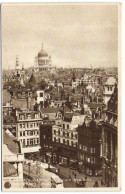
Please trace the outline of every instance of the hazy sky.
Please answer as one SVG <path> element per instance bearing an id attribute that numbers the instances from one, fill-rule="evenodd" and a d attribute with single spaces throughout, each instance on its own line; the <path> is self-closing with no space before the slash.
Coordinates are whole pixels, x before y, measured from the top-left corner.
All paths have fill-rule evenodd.
<path id="1" fill-rule="evenodd" d="M 63 5 L 41 5 L 34 4 L 24 5 L 16 5 L 12 4 L 7 6 L 2 6 L 2 64 L 3 68 L 14 68 L 15 66 L 16 55 L 18 55 L 20 63 L 24 63 L 24 67 L 29 67 L 34 65 L 34 59 L 35 57 L 41 49 L 42 41 L 44 45 L 44 49 L 52 56 L 53 63 L 59 67 L 73 67 L 71 66 L 80 67 L 90 67 L 90 63 L 94 67 L 113 66 L 117 66 L 118 64 L 118 10 L 116 5 L 96 5 L 84 5 L 86 4 L 80 5 L 76 4 L 72 5 L 71 4 Z"/>

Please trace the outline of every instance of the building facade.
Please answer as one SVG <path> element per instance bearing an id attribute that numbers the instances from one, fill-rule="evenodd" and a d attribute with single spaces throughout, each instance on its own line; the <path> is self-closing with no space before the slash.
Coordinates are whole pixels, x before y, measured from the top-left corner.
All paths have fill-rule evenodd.
<path id="1" fill-rule="evenodd" d="M 116 85 L 113 93 L 109 101 L 108 102 L 108 106 L 107 110 L 103 112 L 102 117 L 103 120 L 102 125 L 102 147 L 101 155 L 103 163 L 102 167 L 103 171 L 103 181 L 106 187 L 117 187 L 118 185 L 118 106 L 117 104 L 118 100 L 118 96 L 117 85 Z"/>
<path id="2" fill-rule="evenodd" d="M 53 125 L 52 132 L 53 149 L 55 154 L 55 158 L 56 156 L 57 158 L 58 163 L 65 166 L 69 166 L 73 163 L 77 163 L 78 161 L 78 156 L 77 152 L 78 144 L 78 135 L 77 128 L 79 124 L 83 123 L 84 119 L 84 116 L 79 114 L 80 113 L 67 113 L 69 114 L 65 114 L 61 125 Z"/>
<path id="3" fill-rule="evenodd" d="M 102 175 L 101 168 L 100 150 L 100 146 L 101 130 L 101 125 L 97 125 L 95 121 L 90 118 L 85 118 L 85 121 L 83 125 L 78 128 L 78 154 L 79 166 L 80 170 L 86 174 L 86 175 L 93 176 L 93 175 L 95 176 Z"/>
<path id="4" fill-rule="evenodd" d="M 41 124 L 40 127 L 40 143 L 41 149 L 40 151 L 41 159 L 43 162 L 47 162 L 48 160 L 47 152 L 52 151 L 52 124 Z"/>
<path id="5" fill-rule="evenodd" d="M 21 112 L 18 112 L 17 115 L 17 124 L 16 135 L 19 141 L 21 141 L 22 145 L 22 149 L 24 153 L 37 152 L 39 151 L 40 147 L 40 125 L 42 122 L 42 120 L 40 112 L 36 111 L 26 111 Z"/>

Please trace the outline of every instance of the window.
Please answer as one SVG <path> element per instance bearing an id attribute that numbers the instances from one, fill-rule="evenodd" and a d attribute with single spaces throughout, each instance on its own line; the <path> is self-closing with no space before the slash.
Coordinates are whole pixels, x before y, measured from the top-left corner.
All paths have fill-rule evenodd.
<path id="1" fill-rule="evenodd" d="M 20 124 L 20 128 L 22 128 L 22 124 Z"/>
<path id="2" fill-rule="evenodd" d="M 67 140 L 67 145 L 69 145 L 69 140 Z"/>
<path id="3" fill-rule="evenodd" d="M 65 129 L 65 124 L 63 124 L 63 129 Z"/>
<path id="4" fill-rule="evenodd" d="M 23 136 L 25 136 L 25 131 L 23 131 Z"/>
<path id="5" fill-rule="evenodd" d="M 41 91 L 40 96 L 41 97 L 43 97 L 43 93 Z"/>
<path id="6" fill-rule="evenodd" d="M 27 135 L 30 136 L 30 131 L 27 131 Z"/>
<path id="7" fill-rule="evenodd" d="M 90 158 L 88 158 L 88 163 L 90 163 Z"/>
<path id="8" fill-rule="evenodd" d="M 71 141 L 71 145 L 73 146 L 73 141 Z"/>
<path id="9" fill-rule="evenodd" d="M 93 165 L 94 161 L 94 158 L 92 156 L 91 158 L 91 162 Z"/>
<path id="10" fill-rule="evenodd" d="M 24 119 L 24 115 L 20 115 L 19 117 L 21 121 L 22 120 Z"/>
<path id="11" fill-rule="evenodd" d="M 73 133 L 71 133 L 71 138 L 73 138 Z"/>
<path id="12" fill-rule="evenodd" d="M 39 138 L 37 138 L 37 144 L 39 144 Z"/>
<path id="13" fill-rule="evenodd" d="M 60 131 L 58 131 L 58 135 L 60 135 Z"/>
<path id="14" fill-rule="evenodd" d="M 69 133 L 67 131 L 67 137 L 69 137 Z"/>
<path id="15" fill-rule="evenodd" d="M 60 142 L 60 137 L 58 140 L 59 144 Z"/>
<path id="16" fill-rule="evenodd" d="M 38 119 L 39 117 L 39 115 L 37 114 L 35 114 L 35 119 Z"/>
<path id="17" fill-rule="evenodd" d="M 27 115 L 29 121 L 31 119 L 31 115 Z"/>
<path id="18" fill-rule="evenodd" d="M 33 126 L 32 122 L 30 125 L 30 128 L 34 127 Z"/>
<path id="19" fill-rule="evenodd" d="M 25 139 L 23 139 L 23 146 L 25 146 Z"/>
<path id="20" fill-rule="evenodd" d="M 56 130 L 54 130 L 54 134 L 56 134 Z"/>
<path id="21" fill-rule="evenodd" d="M 27 145 L 31 144 L 30 143 L 28 138 L 27 141 Z"/>
<path id="22" fill-rule="evenodd" d="M 33 145 L 33 139 L 30 139 L 30 145 Z"/>
<path id="23" fill-rule="evenodd" d="M 67 125 L 67 129 L 69 129 L 69 125 Z"/>
<path id="24" fill-rule="evenodd" d="M 77 141 L 75 144 L 76 148 L 77 146 Z"/>
<path id="25" fill-rule="evenodd" d="M 30 135 L 32 136 L 33 135 L 33 131 L 30 131 Z"/>
<path id="26" fill-rule="evenodd" d="M 75 136 L 76 140 L 77 138 L 77 133 Z"/>
<path id="27" fill-rule="evenodd" d="M 65 132 L 63 132 L 63 136 L 65 136 Z"/>
<path id="28" fill-rule="evenodd" d="M 83 151 L 87 151 L 87 146 L 83 146 Z"/>
<path id="29" fill-rule="evenodd" d="M 54 137 L 54 142 L 56 142 L 56 137 Z"/>
<path id="30" fill-rule="evenodd" d="M 63 143 L 65 144 L 65 139 L 63 139 Z"/>
<path id="31" fill-rule="evenodd" d="M 22 136 L 22 132 L 20 132 L 20 136 Z"/>
<path id="32" fill-rule="evenodd" d="M 95 147 L 90 147 L 90 153 L 95 153 Z"/>

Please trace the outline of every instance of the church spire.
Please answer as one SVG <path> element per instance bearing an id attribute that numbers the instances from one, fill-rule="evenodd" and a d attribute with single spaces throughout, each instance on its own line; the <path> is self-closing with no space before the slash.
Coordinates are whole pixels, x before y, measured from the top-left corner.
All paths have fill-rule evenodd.
<path id="1" fill-rule="evenodd" d="M 19 69 L 19 63 L 18 54 L 16 57 L 16 69 Z"/>

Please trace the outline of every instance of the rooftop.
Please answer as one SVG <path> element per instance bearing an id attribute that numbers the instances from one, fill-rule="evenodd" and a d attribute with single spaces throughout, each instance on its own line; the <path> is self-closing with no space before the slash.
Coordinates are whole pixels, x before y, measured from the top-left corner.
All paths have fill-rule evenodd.
<path id="1" fill-rule="evenodd" d="M 3 132 L 3 144 L 6 144 L 8 148 L 12 153 L 18 154 L 22 151 L 20 149 L 20 145 L 19 141 L 18 141 L 14 138 L 10 137 L 5 131 L 4 129 Z"/>

